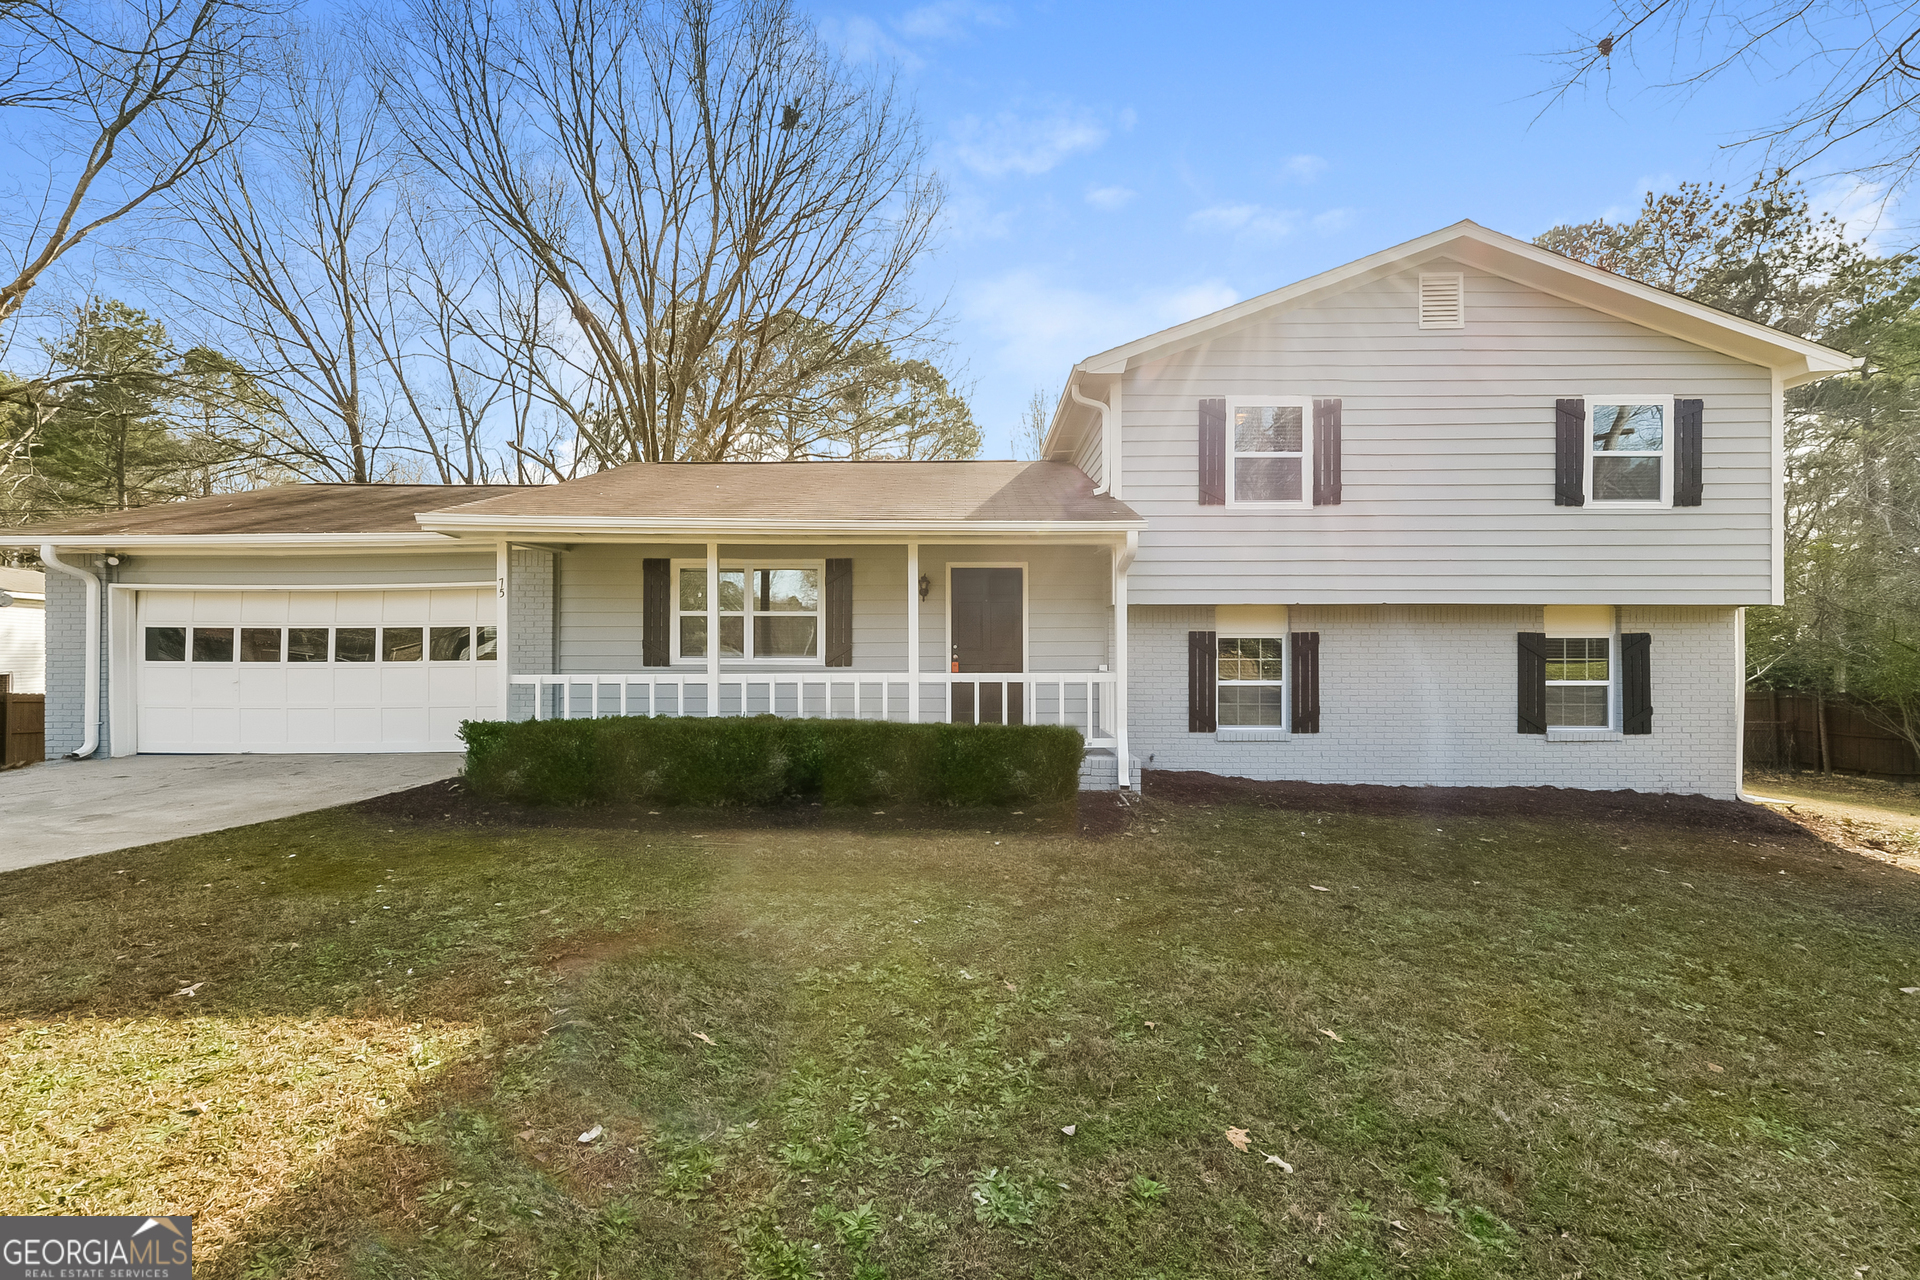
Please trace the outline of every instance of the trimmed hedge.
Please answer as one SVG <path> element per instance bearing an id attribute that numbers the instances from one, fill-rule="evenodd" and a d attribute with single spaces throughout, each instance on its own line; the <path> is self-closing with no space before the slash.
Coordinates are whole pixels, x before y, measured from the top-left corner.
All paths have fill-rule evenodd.
<path id="1" fill-rule="evenodd" d="M 1084 746 L 1080 733 L 1070 727 L 932 724 L 758 717 L 635 717 L 507 722 L 464 721 L 467 784 L 480 794 L 528 804 L 562 806 L 649 803 L 692 806 L 765 805 L 794 800 L 836 805 L 866 805 L 884 802 L 979 807 L 1071 799 L 1077 791 Z"/>

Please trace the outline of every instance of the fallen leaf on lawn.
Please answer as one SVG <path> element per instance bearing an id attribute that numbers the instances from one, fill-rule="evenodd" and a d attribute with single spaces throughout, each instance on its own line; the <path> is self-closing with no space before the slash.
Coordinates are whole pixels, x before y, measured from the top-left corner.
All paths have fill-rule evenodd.
<path id="1" fill-rule="evenodd" d="M 1331 892 L 1331 890 L 1326 887 L 1310 884 L 1309 888 L 1314 891 L 1323 892 Z"/>
<path id="2" fill-rule="evenodd" d="M 521 1131 L 517 1136 L 520 1141 L 531 1141 L 535 1135 L 535 1129 L 528 1128 Z"/>
<path id="3" fill-rule="evenodd" d="M 1272 1154 L 1263 1152 L 1266 1164 L 1275 1165 L 1281 1168 L 1283 1172 L 1290 1174 L 1294 1172 L 1294 1167 L 1289 1163 L 1279 1157 Z"/>
<path id="4" fill-rule="evenodd" d="M 1246 1151 L 1249 1145 L 1249 1133 L 1248 1129 L 1228 1127 L 1225 1131 L 1226 1138 L 1237 1150 Z"/>
<path id="5" fill-rule="evenodd" d="M 1015 985 L 1010 981 L 1003 981 L 1003 985 L 1008 991 L 1012 992 L 1016 991 Z"/>
<path id="6" fill-rule="evenodd" d="M 196 996 L 197 991 L 200 987 L 205 985 L 205 980 L 202 980 L 173 993 L 177 997 L 183 996 L 191 998 Z"/>
<path id="7" fill-rule="evenodd" d="M 1148 1021 L 1143 1024 L 1150 1029 L 1157 1029 L 1157 1023 L 1152 1021 Z"/>
<path id="8" fill-rule="evenodd" d="M 1061 1132 L 1068 1136 L 1074 1136 L 1077 1126 L 1073 1124 L 1070 1124 L 1062 1127 Z"/>
<path id="9" fill-rule="evenodd" d="M 1724 1073 L 1725 1068 L 1721 1065 L 1710 1062 L 1706 1064 L 1709 1070 L 1715 1073 Z"/>
<path id="10" fill-rule="evenodd" d="M 716 1042 L 706 1034 L 702 1032 L 697 1031 L 692 1033 L 695 1038 L 710 1046 L 715 1046 Z"/>
<path id="11" fill-rule="evenodd" d="M 1901 992 L 1905 994 L 1920 994 L 1920 986 L 1906 987 L 1900 988 Z"/>
<path id="12" fill-rule="evenodd" d="M 1399 1220 L 1392 1220 L 1389 1225 L 1400 1231 L 1406 1231 L 1407 1229 L 1404 1223 Z"/>
<path id="13" fill-rule="evenodd" d="M 192 1101 L 183 1111 L 188 1114 L 208 1114 L 211 1110 L 211 1104 L 204 1101 Z"/>
<path id="14" fill-rule="evenodd" d="M 1319 1033 L 1337 1042 L 1344 1043 L 1343 1038 L 1334 1031 L 1326 1029 L 1321 1029 Z"/>
<path id="15" fill-rule="evenodd" d="M 578 1142 L 582 1144 L 589 1144 L 600 1138 L 604 1132 L 603 1125 L 597 1124 L 579 1136 Z"/>

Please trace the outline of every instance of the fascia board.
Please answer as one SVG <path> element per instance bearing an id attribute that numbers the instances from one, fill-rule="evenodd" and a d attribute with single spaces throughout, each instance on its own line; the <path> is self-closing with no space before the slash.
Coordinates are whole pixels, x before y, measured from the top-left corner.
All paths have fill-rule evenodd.
<path id="1" fill-rule="evenodd" d="M 1437 257 L 1446 257 L 1503 276 L 1580 305 L 1783 374 L 1791 386 L 1859 367 L 1860 361 L 1841 352 L 1632 281 L 1467 222 L 1463 222 L 1083 360 L 1074 369 L 1086 373 L 1115 373 L 1228 332 L 1272 312 L 1298 308 Z"/>
<path id="2" fill-rule="evenodd" d="M 1064 451 L 1069 454 L 1077 449 L 1082 435 L 1092 428 L 1097 419 L 1096 411 L 1081 407 L 1072 401 L 1069 389 L 1083 372 L 1077 365 L 1059 392 L 1047 435 L 1044 440 L 1041 451 L 1043 458 L 1051 458 L 1058 452 Z M 1097 399 L 1112 389 L 1103 377 L 1098 388 L 1082 382 L 1082 393 Z M 1071 430 L 1071 439 L 1062 440 L 1061 436 Z"/>
<path id="3" fill-rule="evenodd" d="M 422 521 L 456 536 L 483 538 L 594 538 L 631 541 L 639 533 L 667 541 L 750 541 L 761 538 L 791 541 L 815 541 L 840 538 L 900 540 L 908 535 L 917 540 L 1024 537 L 1085 537 L 1104 540 L 1148 527 L 1144 518 L 1128 521 L 831 521 L 779 524 L 751 518 L 702 520 L 697 522 L 627 517 L 546 517 L 422 516 Z"/>
<path id="4" fill-rule="evenodd" d="M 389 534 L 291 534 L 45 535 L 24 537 L 0 535 L 0 546 L 35 547 L 45 544 L 78 550 L 111 550 L 148 553 L 163 552 L 175 553 L 251 551 L 279 554 L 318 550 L 337 551 L 411 551 L 428 550 L 467 551 L 458 541 L 438 533 Z"/>

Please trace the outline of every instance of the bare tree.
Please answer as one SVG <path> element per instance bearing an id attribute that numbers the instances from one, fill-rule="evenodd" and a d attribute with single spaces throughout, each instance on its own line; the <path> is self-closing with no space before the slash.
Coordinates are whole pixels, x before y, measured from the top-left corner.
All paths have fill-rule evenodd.
<path id="1" fill-rule="evenodd" d="M 48 179 L 38 198 L 18 193 L 19 216 L 1 233 L 6 261 L 0 265 L 0 325 L 12 318 L 53 265 L 99 231 L 182 182 L 216 157 L 245 121 L 235 104 L 280 9 L 269 3 L 238 0 L 7 0 L 0 4 L 0 108 L 25 137 L 31 119 L 41 123 L 36 147 L 48 161 Z"/>
<path id="2" fill-rule="evenodd" d="M 1044 446 L 1058 394 L 1044 388 L 1035 388 L 1023 410 L 1015 442 L 1016 451 L 1022 459 L 1039 460 L 1044 457 Z"/>
<path id="3" fill-rule="evenodd" d="M 1560 70 L 1546 93 L 1552 103 L 1581 88 L 1611 91 L 1622 67 L 1658 88 L 1692 92 L 1733 70 L 1749 70 L 1785 83 L 1788 108 L 1773 121 L 1756 121 L 1746 142 L 1764 147 L 1769 164 L 1792 173 L 1815 159 L 1830 157 L 1836 168 L 1900 186 L 1910 179 L 1920 158 L 1920 15 L 1911 6 L 1862 0 L 1614 0 L 1575 44 L 1552 55 Z"/>
<path id="4" fill-rule="evenodd" d="M 934 228 L 943 190 L 927 171 L 916 124 L 886 79 L 856 73 L 838 61 L 785 0 L 412 0 L 371 52 L 383 59 L 388 99 L 416 153 L 503 242 L 523 256 L 555 308 L 542 314 L 540 347 L 559 361 L 529 372 L 527 383 L 574 427 L 573 456 L 597 467 L 635 460 L 707 460 L 733 456 L 798 387 L 828 382 L 862 357 L 863 342 L 910 343 L 927 332 L 928 318 L 909 295 L 910 271 Z M 802 351 L 790 340 L 793 317 L 804 317 L 825 336 Z"/>

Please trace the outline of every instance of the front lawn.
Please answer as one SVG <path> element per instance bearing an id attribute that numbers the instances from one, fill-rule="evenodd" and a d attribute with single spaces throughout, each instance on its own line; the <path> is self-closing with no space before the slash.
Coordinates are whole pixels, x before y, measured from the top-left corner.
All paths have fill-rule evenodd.
<path id="1" fill-rule="evenodd" d="M 1096 839 L 1059 815 L 1011 814 L 943 827 L 887 814 L 764 825 L 677 813 L 502 826 L 476 803 L 341 810 L 0 876 L 0 1213 L 194 1211 L 206 1276 L 1337 1277 L 1915 1276 L 1920 1240 L 1920 990 L 1920 886 L 1920 877 L 1818 842 L 1755 810 L 1685 827 L 1654 812 L 1560 813 L 1546 797 L 1525 817 L 1366 813 L 1364 805 L 1244 795 L 1154 802 L 1151 785 L 1127 832 Z"/>

